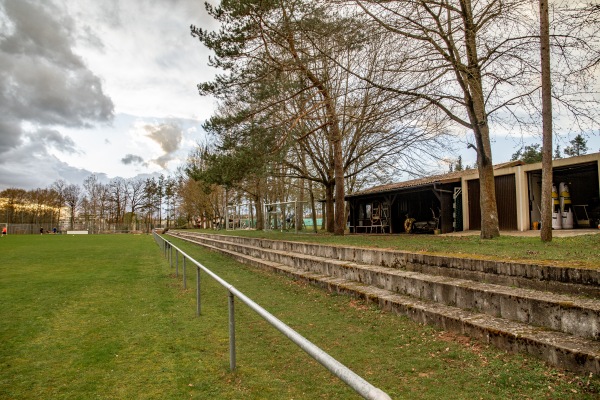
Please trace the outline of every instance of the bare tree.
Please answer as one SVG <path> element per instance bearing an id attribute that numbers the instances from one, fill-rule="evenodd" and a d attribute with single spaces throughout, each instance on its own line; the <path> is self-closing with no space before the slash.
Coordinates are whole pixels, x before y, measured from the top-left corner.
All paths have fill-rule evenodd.
<path id="1" fill-rule="evenodd" d="M 109 183 L 111 199 L 111 220 L 114 225 L 115 229 L 124 222 L 124 216 L 126 211 L 127 201 L 127 192 L 126 181 L 122 178 L 115 178 Z"/>
<path id="2" fill-rule="evenodd" d="M 83 189 L 85 190 L 87 199 L 89 203 L 89 210 L 88 212 L 91 223 L 91 229 L 93 232 L 97 232 L 97 222 L 99 221 L 100 213 L 100 207 L 102 188 L 103 185 L 99 182 L 97 175 L 93 174 L 84 180 L 83 185 Z"/>
<path id="3" fill-rule="evenodd" d="M 58 219 L 59 221 L 60 219 L 60 211 L 65 204 L 65 189 L 67 185 L 65 181 L 61 179 L 62 180 L 58 180 L 51 184 L 50 188 L 53 190 L 56 196 L 56 203 L 55 203 L 59 210 Z"/>
<path id="4" fill-rule="evenodd" d="M 74 229 L 75 218 L 77 214 L 77 208 L 81 199 L 81 193 L 82 191 L 80 186 L 74 184 L 70 184 L 64 187 L 63 195 L 66 205 L 70 208 L 70 230 Z"/>
<path id="5" fill-rule="evenodd" d="M 425 107 L 438 109 L 446 118 L 461 126 L 473 131 L 474 143 L 469 146 L 476 150 L 480 184 L 481 220 L 481 238 L 492 238 L 499 235 L 490 135 L 490 116 L 501 109 L 513 114 L 515 106 L 523 106 L 538 86 L 531 84 L 532 67 L 527 54 L 531 52 L 532 47 L 530 18 L 524 8 L 525 1 L 490 1 L 472 2 L 468 0 L 406 0 L 383 2 L 356 0 L 355 4 L 373 20 L 377 26 L 390 34 L 390 39 L 384 43 L 393 59 L 391 73 L 397 74 L 393 85 L 382 85 L 388 89 L 423 103 Z M 512 87 L 518 85 L 522 90 L 515 91 Z M 521 122 L 526 122 L 521 115 L 517 115 Z M 368 79 L 373 85 L 378 83 L 374 80 Z M 526 39 L 516 39 L 516 35 Z"/>
<path id="6" fill-rule="evenodd" d="M 135 223 L 137 219 L 136 212 L 144 203 L 145 199 L 145 180 L 137 178 L 133 178 L 126 181 L 126 192 L 127 202 L 130 208 L 131 220 L 131 229 L 136 229 Z"/>

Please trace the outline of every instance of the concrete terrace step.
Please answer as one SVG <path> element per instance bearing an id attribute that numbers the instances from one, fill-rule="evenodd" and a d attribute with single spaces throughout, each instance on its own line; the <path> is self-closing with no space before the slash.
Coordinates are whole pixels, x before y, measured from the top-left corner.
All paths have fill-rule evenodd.
<path id="1" fill-rule="evenodd" d="M 353 263 L 313 255 L 291 254 L 289 250 L 273 250 L 271 246 L 255 246 L 258 242 L 244 238 L 232 240 L 230 236 L 210 235 L 169 231 L 174 235 L 229 255 L 242 262 L 283 273 L 339 292 L 348 293 L 379 304 L 382 308 L 406 315 L 419 322 L 432 324 L 441 328 L 478 338 L 510 351 L 522 351 L 536 355 L 555 365 L 573 370 L 600 373 L 600 341 L 594 340 L 600 337 L 600 301 L 596 299 L 583 299 L 573 296 L 551 294 L 528 289 L 506 287 L 443 276 L 438 276 L 377 266 Z"/>
<path id="2" fill-rule="evenodd" d="M 238 253 L 260 258 L 301 269 L 370 285 L 423 300 L 436 302 L 465 309 L 473 310 L 493 316 L 512 320 L 593 339 L 600 339 L 600 299 L 588 299 L 533 290 L 483 283 L 475 281 L 401 270 L 383 267 L 336 260 L 286 251 L 270 249 L 210 238 L 194 236 L 198 241 Z"/>
<path id="3" fill-rule="evenodd" d="M 364 248 L 334 245 L 325 245 L 301 242 L 296 242 L 203 233 L 202 237 L 263 248 L 353 262 L 361 264 L 382 266 L 397 269 L 478 281 L 501 285 L 547 291 L 555 293 L 576 294 L 600 298 L 600 270 L 584 269 L 546 265 L 540 265 L 503 261 L 498 261 L 431 255 L 395 250 Z"/>

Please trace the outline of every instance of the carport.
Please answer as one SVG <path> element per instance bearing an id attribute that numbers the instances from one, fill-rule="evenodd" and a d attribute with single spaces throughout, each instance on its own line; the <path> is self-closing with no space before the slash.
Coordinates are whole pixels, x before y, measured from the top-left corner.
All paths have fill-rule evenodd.
<path id="1" fill-rule="evenodd" d="M 461 177 L 466 174 L 473 173 L 470 171 L 460 171 L 451 173 L 402 182 L 378 186 L 345 196 L 349 206 L 348 225 L 351 233 L 399 233 L 404 232 L 404 222 L 408 215 L 418 221 L 432 220 L 432 212 L 440 216 L 439 229 L 444 233 L 453 231 L 454 213 L 453 209 L 456 198 L 460 195 Z"/>
<path id="2" fill-rule="evenodd" d="M 555 159 L 556 166 L 553 169 L 553 185 L 558 189 L 561 183 L 565 183 L 568 186 L 572 208 L 575 214 L 574 228 L 582 228 L 597 227 L 597 223 L 600 219 L 600 206 L 599 173 L 598 160 L 588 160 L 588 155 L 569 160 L 580 162 L 564 164 Z M 526 172 L 527 176 L 529 208 L 529 221 L 540 221 L 541 197 L 541 169 L 534 169 Z M 590 222 L 584 223 L 585 218 Z M 596 221 L 596 224 L 590 221 Z"/>

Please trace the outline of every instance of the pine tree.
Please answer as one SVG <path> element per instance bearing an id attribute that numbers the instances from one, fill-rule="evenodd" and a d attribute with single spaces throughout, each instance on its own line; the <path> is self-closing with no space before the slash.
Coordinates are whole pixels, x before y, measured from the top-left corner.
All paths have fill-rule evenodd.
<path id="1" fill-rule="evenodd" d="M 588 150 L 587 145 L 587 140 L 579 133 L 574 139 L 570 141 L 571 145 L 565 148 L 564 153 L 569 156 L 578 156 L 586 154 Z"/>
<path id="2" fill-rule="evenodd" d="M 554 153 L 554 159 L 561 159 L 562 157 L 560 150 L 560 147 L 557 143 Z"/>
<path id="3" fill-rule="evenodd" d="M 541 149 L 539 144 L 534 144 L 532 145 L 528 145 L 523 147 L 513 154 L 511 158 L 511 161 L 521 160 L 527 164 L 534 163 L 542 161 L 542 154 Z"/>

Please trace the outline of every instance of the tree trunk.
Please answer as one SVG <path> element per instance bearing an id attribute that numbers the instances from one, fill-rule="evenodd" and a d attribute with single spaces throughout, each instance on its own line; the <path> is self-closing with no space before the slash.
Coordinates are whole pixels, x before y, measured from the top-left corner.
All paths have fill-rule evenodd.
<path id="1" fill-rule="evenodd" d="M 327 232 L 334 233 L 334 184 L 328 182 L 325 188 L 326 195 L 325 202 L 325 208 L 326 228 Z"/>
<path id="2" fill-rule="evenodd" d="M 70 229 L 72 230 L 74 229 L 75 213 L 75 208 L 74 206 L 70 206 L 71 213 L 70 224 Z"/>
<path id="3" fill-rule="evenodd" d="M 264 211 L 263 213 L 264 206 L 260 197 L 261 196 L 256 196 L 255 200 L 256 212 L 256 220 L 257 218 L 256 226 L 256 230 L 263 230 L 264 228 Z"/>
<path id="4" fill-rule="evenodd" d="M 265 226 L 264 206 L 262 198 L 262 183 L 259 177 L 256 181 L 257 182 L 256 189 L 255 201 L 256 211 L 256 230 L 264 230 Z"/>
<path id="5" fill-rule="evenodd" d="M 480 189 L 481 217 L 481 233 L 480 237 L 483 239 L 491 239 L 500 235 L 495 190 L 495 182 L 494 178 L 493 167 L 491 163 L 486 165 L 479 165 Z"/>
<path id="6" fill-rule="evenodd" d="M 552 178 L 552 112 L 551 93 L 550 60 L 549 26 L 548 5 L 548 0 L 540 0 L 540 35 L 541 51 L 542 108 L 543 128 L 542 161 L 541 220 L 542 224 L 540 233 L 542 242 L 548 242 L 552 241 L 552 212 L 553 204 L 551 196 Z"/>
<path id="7" fill-rule="evenodd" d="M 483 94 L 482 76 L 477 51 L 476 30 L 473 18 L 471 0 L 463 0 L 461 4 L 465 29 L 465 41 L 468 64 L 468 70 L 462 75 L 468 87 L 463 87 L 469 117 L 476 141 L 477 161 L 480 184 L 481 226 L 481 239 L 489 239 L 500 236 L 495 191 L 495 186 L 489 130 L 485 105 L 485 98 Z"/>
<path id="8" fill-rule="evenodd" d="M 334 128 L 335 139 L 333 143 L 334 149 L 334 165 L 335 187 L 335 203 L 334 234 L 337 235 L 344 235 L 345 229 L 345 216 L 344 185 L 345 187 L 344 176 L 343 159 L 342 148 L 341 133 L 339 133 L 339 127 Z"/>
<path id="9" fill-rule="evenodd" d="M 313 232 L 317 234 L 317 215 L 316 211 L 314 194 L 313 190 L 312 181 L 310 180 L 309 179 L 308 184 L 309 194 L 311 210 L 313 226 Z"/>
<path id="10" fill-rule="evenodd" d="M 303 230 L 304 214 L 304 200 L 305 186 L 305 182 L 303 178 L 299 179 L 300 182 L 299 201 L 296 205 L 295 214 L 295 224 L 296 230 Z"/>

